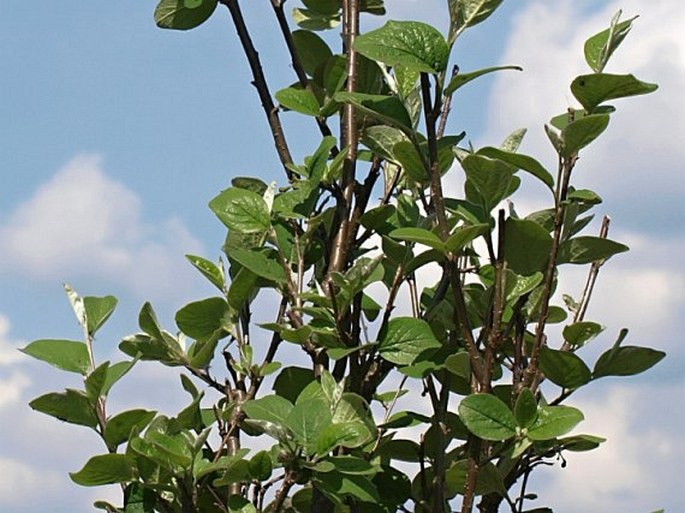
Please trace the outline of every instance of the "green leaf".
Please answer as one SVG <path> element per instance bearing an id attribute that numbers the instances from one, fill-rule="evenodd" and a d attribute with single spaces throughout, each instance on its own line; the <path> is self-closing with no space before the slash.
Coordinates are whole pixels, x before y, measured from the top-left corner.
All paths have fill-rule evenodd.
<path id="1" fill-rule="evenodd" d="M 297 403 L 292 409 L 285 420 L 285 425 L 291 430 L 294 435 L 296 440 L 303 446 L 307 454 L 311 455 L 316 453 L 317 445 L 317 441 L 322 430 L 332 423 L 332 417 L 329 408 L 324 399 L 312 399 Z"/>
<path id="2" fill-rule="evenodd" d="M 106 454 L 92 457 L 88 461 L 80 471 L 70 474 L 71 479 L 76 483 L 82 486 L 100 486 L 110 484 L 121 483 L 133 480 L 135 476 L 134 469 L 134 465 L 125 454 Z"/>
<path id="3" fill-rule="evenodd" d="M 563 130 L 570 123 L 576 120 L 595 114 L 611 114 L 616 111 L 615 107 L 608 105 L 603 106 L 599 106 L 591 113 L 589 113 L 583 109 L 576 109 L 570 108 L 562 114 L 555 116 L 550 120 L 550 124 L 559 130 Z"/>
<path id="4" fill-rule="evenodd" d="M 441 33 L 433 27 L 424 23 L 412 21 L 388 21 L 383 27 L 366 33 L 357 37 L 353 47 L 361 54 L 370 59 L 392 66 L 400 65 L 411 70 L 428 73 L 438 73 L 446 69 L 449 55 L 449 49 L 445 40 Z"/>
<path id="5" fill-rule="evenodd" d="M 516 435 L 516 422 L 511 411 L 507 405 L 492 394 L 473 394 L 464 398 L 461 402 L 458 409 L 461 420 L 471 432 L 480 438 L 493 441 L 502 441 L 510 439 Z"/>
<path id="6" fill-rule="evenodd" d="M 254 455 L 249 462 L 249 468 L 251 476 L 258 481 L 266 481 L 271 476 L 273 469 L 272 460 L 269 452 L 263 450 Z"/>
<path id="7" fill-rule="evenodd" d="M 475 492 L 476 495 L 483 495 L 492 493 L 496 493 L 500 495 L 505 495 L 506 493 L 502 479 L 496 466 L 492 462 L 488 462 L 480 465 L 476 483 Z M 448 497 L 453 497 L 459 494 L 463 494 L 468 477 L 468 464 L 467 460 L 458 460 L 448 468 L 446 474 L 446 493 Z"/>
<path id="8" fill-rule="evenodd" d="M 620 98 L 652 93 L 658 89 L 659 85 L 640 81 L 631 74 L 627 75 L 619 75 L 600 73 L 579 76 L 574 79 L 571 85 L 571 91 L 575 97 L 588 112 L 593 112 L 596 107 L 605 101 Z"/>
<path id="9" fill-rule="evenodd" d="M 409 242 L 419 243 L 433 248 L 440 251 L 444 251 L 444 244 L 438 236 L 431 231 L 421 228 L 405 227 L 407 228 L 399 228 L 392 231 L 389 235 L 392 238 Z"/>
<path id="10" fill-rule="evenodd" d="M 616 254 L 623 252 L 628 251 L 628 247 L 624 245 L 608 239 L 591 236 L 580 236 L 565 241 L 561 244 L 558 257 L 558 263 L 585 264 L 605 260 Z"/>
<path id="11" fill-rule="evenodd" d="M 581 321 L 565 326 L 563 330 L 563 336 L 565 341 L 575 347 L 581 347 L 593 339 L 604 330 L 603 326 L 597 323 L 589 321 Z"/>
<path id="12" fill-rule="evenodd" d="M 666 353 L 646 347 L 630 346 L 612 348 L 601 355 L 595 364 L 592 375 L 593 379 L 608 376 L 629 376 L 638 374 L 643 372 L 654 366 L 665 357 Z"/>
<path id="13" fill-rule="evenodd" d="M 65 283 L 63 286 L 68 299 L 79 324 L 79 325 L 85 329 L 87 326 L 87 321 L 85 308 L 83 304 L 83 300 L 71 286 Z"/>
<path id="14" fill-rule="evenodd" d="M 529 388 L 523 388 L 517 399 L 514 409 L 514 415 L 518 426 L 522 428 L 528 428 L 534 423 L 537 418 L 537 413 L 538 407 L 535 397 Z"/>
<path id="15" fill-rule="evenodd" d="M 551 349 L 547 347 L 542 347 L 540 355 L 540 368 L 547 378 L 555 384 L 563 388 L 570 389 L 576 389 L 588 383 L 591 379 L 591 371 L 580 357 L 575 354 L 570 352 Z"/>
<path id="16" fill-rule="evenodd" d="M 373 15 L 382 15 L 387 14 L 384 5 L 384 0 L 360 0 L 359 5 L 360 12 L 366 12 Z"/>
<path id="17" fill-rule="evenodd" d="M 333 423 L 340 424 L 350 422 L 357 422 L 362 424 L 366 427 L 369 437 L 375 437 L 377 432 L 375 424 L 368 404 L 364 398 L 356 394 L 347 392 L 343 394 L 333 414 Z"/>
<path id="18" fill-rule="evenodd" d="M 470 379 L 471 373 L 470 357 L 466 351 L 460 351 L 447 357 L 444 362 L 444 368 L 456 376 L 466 379 Z"/>
<path id="19" fill-rule="evenodd" d="M 85 380 L 85 388 L 87 396 L 94 401 L 98 399 L 103 395 L 102 391 L 106 382 L 110 361 L 106 361 L 90 372 Z"/>
<path id="20" fill-rule="evenodd" d="M 390 126 L 380 125 L 375 125 L 364 129 L 361 140 L 363 144 L 382 157 L 393 162 L 397 163 L 393 150 L 396 144 L 400 142 L 405 142 L 410 143 L 409 139 L 405 133 L 399 129 Z"/>
<path id="21" fill-rule="evenodd" d="M 486 147 L 478 150 L 477 154 L 500 160 L 517 168 L 526 171 L 544 183 L 548 188 L 553 189 L 554 184 L 554 180 L 551 174 L 535 159 L 527 155 L 512 152 L 492 147 Z"/>
<path id="22" fill-rule="evenodd" d="M 581 149 L 587 146 L 604 132 L 608 125 L 610 118 L 609 114 L 593 114 L 578 119 L 568 124 L 561 132 L 561 137 L 563 141 L 563 149 L 561 153 L 563 157 L 567 158 L 576 153 Z"/>
<path id="23" fill-rule="evenodd" d="M 337 0 L 303 0 L 302 3 L 309 9 L 320 14 L 333 15 L 338 13 L 340 9 L 340 2 Z"/>
<path id="24" fill-rule="evenodd" d="M 292 403 L 295 403 L 302 390 L 310 383 L 314 380 L 314 374 L 312 370 L 300 367 L 291 366 L 283 369 L 279 374 L 273 384 L 273 389 L 277 395 Z"/>
<path id="25" fill-rule="evenodd" d="M 223 269 L 212 262 L 202 257 L 188 254 L 186 257 L 196 269 L 197 269 L 218 289 L 223 292 L 225 287 L 225 278 Z"/>
<path id="26" fill-rule="evenodd" d="M 325 41 L 313 32 L 306 30 L 296 30 L 292 32 L 292 38 L 302 66 L 307 74 L 312 78 L 321 69 L 325 66 L 329 58 L 332 57 L 332 53 Z"/>
<path id="27" fill-rule="evenodd" d="M 244 189 L 232 187 L 224 191 L 212 200 L 209 204 L 210 208 L 225 225 L 230 229 L 240 233 L 262 233 L 267 231 L 270 225 L 270 216 L 267 204 L 262 197 L 254 192 Z"/>
<path id="28" fill-rule="evenodd" d="M 510 66 L 502 66 L 490 67 L 466 73 L 459 73 L 453 77 L 445 89 L 444 94 L 448 96 L 452 95 L 455 91 L 467 83 L 483 75 L 502 70 L 513 70 L 522 71 L 522 68 L 518 66 Z"/>
<path id="29" fill-rule="evenodd" d="M 151 427 L 146 433 L 146 438 L 156 451 L 158 460 L 170 463 L 172 467 L 188 468 L 192 461 L 191 449 L 185 436 L 181 433 L 171 435 L 164 432 L 156 431 L 151 431 Z"/>
<path id="30" fill-rule="evenodd" d="M 400 365 L 411 365 L 421 354 L 441 347 L 440 343 L 436 338 L 427 322 L 423 320 L 409 317 L 395 317 L 388 322 L 387 326 L 379 336 L 379 342 L 378 351 L 385 360 Z"/>
<path id="31" fill-rule="evenodd" d="M 105 428 L 104 435 L 105 441 L 109 447 L 115 448 L 119 445 L 129 440 L 131 432 L 135 426 L 140 432 L 150 423 L 156 414 L 156 412 L 143 409 L 133 409 L 119 413 L 108 420 Z"/>
<path id="32" fill-rule="evenodd" d="M 30 408 L 54 417 L 60 420 L 70 423 L 94 428 L 98 423 L 93 403 L 82 391 L 68 389 L 63 393 L 50 393 L 40 396 L 29 403 Z"/>
<path id="33" fill-rule="evenodd" d="M 108 295 L 110 296 L 96 297 L 87 296 L 83 298 L 83 306 L 84 306 L 87 318 L 87 327 L 89 335 L 93 336 L 96 332 L 110 317 L 117 305 L 117 300 L 114 296 Z"/>
<path id="34" fill-rule="evenodd" d="M 293 408 L 293 404 L 285 398 L 278 395 L 269 395 L 244 403 L 242 407 L 243 411 L 252 419 L 268 421 L 277 424 L 283 424 Z"/>
<path id="35" fill-rule="evenodd" d="M 336 27 L 340 21 L 340 14 L 329 14 L 317 12 L 311 9 L 306 9 L 294 8 L 292 12 L 293 21 L 301 28 L 309 30 L 326 30 Z"/>
<path id="36" fill-rule="evenodd" d="M 107 369 L 107 375 L 103 386 L 101 392 L 102 395 L 107 396 L 109 391 L 113 385 L 117 382 L 126 374 L 127 374 L 137 361 L 137 359 L 129 361 L 124 361 L 109 365 Z"/>
<path id="37" fill-rule="evenodd" d="M 227 301 L 234 309 L 239 310 L 243 307 L 245 303 L 253 299 L 255 290 L 259 280 L 259 276 L 246 268 L 241 268 L 233 277 L 230 284 L 227 295 Z"/>
<path id="38" fill-rule="evenodd" d="M 393 146 L 392 153 L 396 161 L 403 169 L 407 177 L 414 182 L 421 183 L 425 183 L 429 178 L 424 161 L 421 155 L 414 144 L 409 141 L 400 141 Z"/>
<path id="39" fill-rule="evenodd" d="M 218 4 L 217 0 L 204 0 L 190 4 L 187 0 L 160 0 L 154 12 L 154 18 L 158 27 L 167 29 L 186 30 L 196 27 L 202 24 L 212 15 Z"/>
<path id="40" fill-rule="evenodd" d="M 584 53 L 586 61 L 593 71 L 597 73 L 602 72 L 612 54 L 628 34 L 632 26 L 632 22 L 637 18 L 637 16 L 625 21 L 618 23 L 621 13 L 620 9 L 612 20 L 610 27 L 596 34 L 587 40 L 584 45 Z"/>
<path id="41" fill-rule="evenodd" d="M 250 250 L 239 248 L 235 248 L 230 251 L 229 257 L 238 262 L 253 273 L 258 276 L 277 283 L 282 284 L 287 282 L 285 271 L 279 261 L 275 251 L 271 250 Z"/>
<path id="42" fill-rule="evenodd" d="M 457 253 L 461 251 L 464 247 L 475 239 L 488 231 L 489 227 L 487 224 L 478 224 L 474 225 L 466 225 L 457 227 L 449 237 L 445 243 L 445 249 L 450 252 Z"/>
<path id="43" fill-rule="evenodd" d="M 519 275 L 530 276 L 536 273 L 545 271 L 552 245 L 552 238 L 544 228 L 534 221 L 516 219 L 509 217 L 505 222 L 505 240 L 504 255 L 510 269 Z"/>
<path id="44" fill-rule="evenodd" d="M 538 415 L 537 419 L 532 426 L 528 428 L 527 435 L 531 440 L 550 440 L 563 435 L 570 431 L 579 423 L 584 419 L 582 412 L 575 408 L 567 406 L 541 406 L 538 411 Z"/>
<path id="45" fill-rule="evenodd" d="M 197 340 L 206 340 L 210 338 L 219 330 L 227 330 L 230 325 L 229 314 L 230 316 L 230 309 L 227 303 L 223 298 L 217 297 L 214 297 L 190 303 L 181 308 L 176 314 L 175 319 L 180 330 L 188 336 Z"/>
<path id="46" fill-rule="evenodd" d="M 333 464 L 336 471 L 346 474 L 357 475 L 374 475 L 378 473 L 379 467 L 362 458 L 351 456 L 331 456 L 324 460 Z"/>
<path id="47" fill-rule="evenodd" d="M 345 421 L 347 422 L 332 423 L 322 429 L 317 440 L 316 449 L 316 453 L 320 455 L 326 455 L 337 447 L 356 448 L 370 441 L 371 434 L 368 428 L 361 421 Z"/>
<path id="48" fill-rule="evenodd" d="M 450 14 L 452 21 L 452 27 L 459 34 L 465 29 L 482 22 L 486 19 L 499 7 L 503 0 L 450 0 Z"/>
<path id="49" fill-rule="evenodd" d="M 607 439 L 596 436 L 583 434 L 562 438 L 558 440 L 563 449 L 575 452 L 582 452 L 592 450 L 598 447 L 602 443 Z"/>
<path id="50" fill-rule="evenodd" d="M 538 272 L 528 276 L 518 276 L 513 273 L 507 274 L 506 291 L 505 289 L 506 297 L 506 301 L 513 301 L 526 294 L 534 290 L 543 280 L 544 276 L 542 272 Z M 513 283 L 509 281 L 509 276 L 515 276 Z"/>
<path id="51" fill-rule="evenodd" d="M 334 471 L 325 473 L 317 473 L 313 482 L 326 493 L 336 497 L 351 497 L 360 501 L 374 504 L 380 502 L 380 497 L 376 488 L 370 480 L 365 476 L 361 476 L 345 474 Z"/>
<path id="52" fill-rule="evenodd" d="M 318 147 L 312 156 L 305 159 L 307 169 L 309 173 L 309 178 L 316 183 L 318 183 L 322 180 L 327 168 L 327 164 L 331 151 L 336 145 L 337 142 L 334 136 L 325 136 L 322 140 Z"/>
<path id="53" fill-rule="evenodd" d="M 310 116 L 316 117 L 320 115 L 320 107 L 317 99 L 313 92 L 309 89 L 299 87 L 289 87 L 275 92 L 275 97 L 282 107 Z"/>
<path id="54" fill-rule="evenodd" d="M 341 91 L 334 94 L 334 100 L 341 103 L 349 103 L 355 106 L 359 111 L 381 122 L 398 128 L 408 135 L 413 131 L 413 122 L 404 104 L 398 97 L 374 94 L 356 93 Z"/>
<path id="55" fill-rule="evenodd" d="M 513 173 L 508 165 L 504 162 L 498 159 L 490 159 L 483 156 L 475 155 L 469 155 L 460 162 L 467 176 L 467 183 L 474 187 L 481 197 L 481 202 L 485 210 L 489 212 L 510 193 Z"/>
<path id="56" fill-rule="evenodd" d="M 20 351 L 39 360 L 44 361 L 57 368 L 70 372 L 86 375 L 90 368 L 90 363 L 87 346 L 84 342 L 64 340 L 56 340 L 43 339 L 32 342 Z"/>
<path id="57" fill-rule="evenodd" d="M 120 350 L 128 355 L 141 360 L 150 361 L 159 361 L 166 365 L 175 366 L 182 364 L 182 354 L 180 354 L 180 348 L 170 345 L 166 339 L 159 339 L 151 337 L 146 334 L 139 333 L 125 337 L 119 345 Z"/>
<path id="58" fill-rule="evenodd" d="M 138 320 L 140 328 L 148 335 L 153 338 L 163 341 L 164 337 L 163 333 L 155 312 L 152 306 L 149 302 L 145 302 L 140 311 Z"/>
<path id="59" fill-rule="evenodd" d="M 155 513 L 155 505 L 157 501 L 157 496 L 154 490 L 146 486 L 139 482 L 133 482 L 125 488 L 124 495 L 124 509 L 123 513 Z M 111 513 L 116 510 L 110 507 L 106 510 Z"/>

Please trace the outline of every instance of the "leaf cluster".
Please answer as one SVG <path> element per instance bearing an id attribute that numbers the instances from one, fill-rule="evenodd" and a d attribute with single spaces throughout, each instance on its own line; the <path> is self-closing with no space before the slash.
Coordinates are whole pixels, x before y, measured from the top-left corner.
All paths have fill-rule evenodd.
<path id="1" fill-rule="evenodd" d="M 452 52 L 463 32 L 487 20 L 502 0 L 448 0 L 450 24 L 446 37 L 433 27 L 416 21 L 395 21 L 361 34 L 359 16 L 385 14 L 383 0 L 305 0 L 291 12 L 298 29 L 291 29 L 280 1 L 270 2 L 297 80 L 271 95 L 238 0 L 160 0 L 154 15 L 161 28 L 188 30 L 209 20 L 219 5 L 227 7 L 248 60 L 286 178 L 280 186 L 254 177 L 237 177 L 208 204 L 227 231 L 222 255 L 216 262 L 194 254 L 186 258 L 216 290 L 216 295 L 188 303 L 175 314 L 175 329 L 164 329 L 149 302 L 141 307 L 138 331 L 119 342 L 124 361 L 96 363 L 92 352 L 96 333 L 116 308 L 115 297 L 81 297 L 68 286 L 66 291 L 84 335 L 82 341 L 39 339 L 23 349 L 26 354 L 83 378 L 83 388 L 45 394 L 29 403 L 36 411 L 94 430 L 108 451 L 90 458 L 71 478 L 84 487 L 120 483 L 124 492 L 122 507 L 99 501 L 95 506 L 110 512 L 340 512 L 451 511 L 472 512 L 476 500 L 481 511 L 551 511 L 549 507 L 525 508 L 536 497 L 527 491 L 531 471 L 562 460 L 564 451 L 590 451 L 605 441 L 599 436 L 572 433 L 585 417 L 578 408 L 565 404 L 576 391 L 608 376 L 632 376 L 648 370 L 665 356 L 660 350 L 623 344 L 627 330 L 591 365 L 582 350 L 605 330 L 600 323 L 584 319 L 600 267 L 628 247 L 608 238 L 608 219 L 597 236 L 585 233 L 602 198 L 595 192 L 572 185 L 579 154 L 608 128 L 615 107 L 606 102 L 653 92 L 657 86 L 631 76 L 604 73 L 608 61 L 633 24 L 616 16 L 608 29 L 588 38 L 584 53 L 591 72 L 575 78 L 569 88 L 581 106 L 552 118 L 545 129 L 558 158 L 551 166 L 518 151 L 526 130 L 516 130 L 499 145 L 473 149 L 463 133 L 447 134 L 451 100 L 464 86 L 493 72 L 522 69 L 514 65 L 450 72 Z M 138 408 L 109 415 L 105 404 L 112 388 L 138 361 L 178 368 L 190 403 L 173 417 Z M 311 153 L 299 163 L 292 159 L 280 115 L 311 117 L 322 135 L 305 150 Z M 519 216 L 512 201 L 523 180 L 532 181 L 547 198 L 548 208 Z M 559 277 L 566 265 L 588 266 L 588 283 L 579 297 L 557 293 Z M 279 298 L 272 322 L 255 326 L 251 314 L 274 297 Z M 464 191 L 455 197 L 444 194 L 444 181 L 461 178 Z M 339 26 L 344 43 L 336 50 L 326 32 Z M 285 347 L 297 350 L 297 365 L 286 364 Z M 405 393 L 423 402 L 404 403 Z M 248 449 L 256 437 L 262 450 Z"/>

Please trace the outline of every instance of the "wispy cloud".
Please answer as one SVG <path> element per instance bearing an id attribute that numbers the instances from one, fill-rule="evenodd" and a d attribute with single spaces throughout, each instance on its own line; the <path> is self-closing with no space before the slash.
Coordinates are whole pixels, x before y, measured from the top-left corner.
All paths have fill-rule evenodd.
<path id="1" fill-rule="evenodd" d="M 497 76 L 490 100 L 489 129 L 483 138 L 486 144 L 498 141 L 513 129 L 524 126 L 530 129 L 523 150 L 534 155 L 545 155 L 543 162 L 555 168 L 555 158 L 542 129 L 543 123 L 576 103 L 568 87 L 574 76 L 591 71 L 583 59 L 583 43 L 587 37 L 607 27 L 611 16 L 621 8 L 626 18 L 640 13 L 632 32 L 613 56 L 606 73 L 634 73 L 639 79 L 660 84 L 657 93 L 633 99 L 614 101 L 618 109 L 607 132 L 583 154 L 576 171 L 577 183 L 597 190 L 611 202 L 613 212 L 624 224 L 633 223 L 641 229 L 657 230 L 670 235 L 682 229 L 679 220 L 685 217 L 685 207 L 680 197 L 685 181 L 681 168 L 685 153 L 681 138 L 685 128 L 685 102 L 680 99 L 685 88 L 685 42 L 680 35 L 685 19 L 685 4 L 657 1 L 648 4 L 634 0 L 609 2 L 600 10 L 587 17 L 583 12 L 583 2 L 561 0 L 553 3 L 535 0 L 515 17 L 511 36 L 501 59 L 502 64 L 514 62 L 523 66 L 525 73 Z"/>
<path id="2" fill-rule="evenodd" d="M 684 506 L 676 476 L 682 475 L 682 414 L 673 406 L 680 403 L 685 384 L 677 368 L 682 368 L 683 352 L 677 333 L 682 333 L 685 302 L 685 274 L 677 257 L 685 246 L 685 232 L 681 224 L 685 214 L 681 197 L 685 184 L 682 163 L 685 159 L 682 134 L 685 130 L 685 103 L 680 96 L 685 87 L 685 43 L 680 34 L 685 21 L 685 4 L 662 1 L 646 3 L 635 0 L 597 4 L 567 0 L 552 2 L 533 0 L 517 14 L 501 63 L 520 63 L 526 72 L 512 76 L 497 76 L 490 100 L 489 126 L 481 144 L 494 144 L 515 128 L 527 126 L 530 130 L 522 149 L 553 169 L 557 161 L 542 129 L 543 123 L 575 103 L 568 86 L 574 76 L 590 72 L 582 57 L 584 39 L 606 27 L 612 15 L 622 7 L 625 17 L 641 14 L 634 28 L 605 71 L 612 73 L 633 73 L 642 80 L 660 83 L 659 92 L 648 96 L 615 102 L 618 109 L 606 133 L 582 154 L 576 172 L 577 185 L 597 190 L 606 200 L 598 210 L 614 217 L 610 236 L 631 246 L 631 253 L 615 257 L 602 269 L 588 317 L 608 326 L 607 333 L 582 351 L 604 351 L 620 327 L 632 328 L 628 344 L 652 346 L 669 351 L 669 358 L 640 381 L 608 381 L 595 384 L 570 402 L 584 410 L 587 419 L 579 429 L 607 437 L 609 441 L 594 454 L 570 455 L 568 469 L 543 473 L 536 492 L 558 512 L 599 511 L 606 513 L 651 511 L 664 507 L 668 511 L 681 511 Z M 565 265 L 558 291 L 579 295 L 587 271 Z M 539 206 L 538 191 L 525 192 L 517 207 L 525 213 Z"/>
<path id="3" fill-rule="evenodd" d="M 653 401 L 656 396 L 678 405 L 683 392 L 682 385 L 668 386 L 646 386 L 636 387 L 615 382 L 596 391 L 591 397 L 587 394 L 578 402 L 587 417 L 578 430 L 607 438 L 606 442 L 593 453 L 566 453 L 567 465 L 565 469 L 542 470 L 539 476 L 542 485 L 530 491 L 540 492 L 540 504 L 552 504 L 556 513 L 572 513 L 582 511 L 627 512 L 644 513 L 662 508 L 674 512 L 683 510 L 685 503 L 678 491 L 681 485 L 682 463 L 685 453 L 679 428 L 685 420 L 683 412 L 676 408 L 672 410 L 670 422 L 654 422 L 663 418 L 660 401 Z"/>
<path id="4" fill-rule="evenodd" d="M 141 198 L 125 185 L 109 176 L 105 171 L 100 157 L 96 155 L 79 155 L 62 168 L 14 210 L 0 227 L 0 244 L 4 252 L 0 271 L 23 275 L 32 280 L 65 280 L 74 277 L 96 277 L 104 281 L 120 285 L 139 296 L 162 298 L 189 285 L 193 272 L 183 258 L 184 253 L 201 252 L 201 246 L 179 219 L 173 217 L 159 222 L 147 222 Z"/>

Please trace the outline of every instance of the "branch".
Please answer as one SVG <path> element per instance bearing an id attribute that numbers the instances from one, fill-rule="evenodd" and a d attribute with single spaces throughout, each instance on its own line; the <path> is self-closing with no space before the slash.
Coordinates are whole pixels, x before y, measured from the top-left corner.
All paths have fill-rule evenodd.
<path id="1" fill-rule="evenodd" d="M 253 75 L 253 84 L 256 88 L 270 127 L 275 146 L 282 164 L 289 179 L 294 177 L 288 166 L 294 163 L 293 162 L 279 117 L 277 108 L 274 103 L 264 75 L 259 55 L 254 46 L 237 0 L 219 0 L 219 2 L 227 7 L 230 13 Z"/>
<path id="2" fill-rule="evenodd" d="M 543 293 L 541 299 L 541 307 L 539 319 L 536 328 L 535 337 L 529 365 L 526 371 L 525 383 L 530 386 L 533 393 L 537 387 L 538 375 L 538 362 L 541 349 L 545 342 L 545 330 L 554 281 L 557 261 L 561 240 L 564 217 L 566 210 L 566 202 L 571 174 L 578 158 L 576 153 L 565 159 L 560 158 L 557 186 L 555 193 L 555 211 L 553 240 L 546 272 Z"/>
<path id="3" fill-rule="evenodd" d="M 309 88 L 309 80 L 301 62 L 300 58 L 294 43 L 292 35 L 283 7 L 285 0 L 271 0 L 271 3 L 291 58 L 291 63 L 301 85 L 306 88 Z M 320 131 L 323 136 L 331 136 L 332 133 L 323 117 L 315 117 L 316 121 Z M 333 156 L 339 154 L 339 149 L 335 147 L 330 150 Z"/>
<path id="4" fill-rule="evenodd" d="M 582 321 L 585 316 L 599 271 L 606 260 L 601 260 L 592 263 L 588 277 L 579 305 L 578 309 L 574 317 L 573 321 L 576 322 Z M 600 238 L 606 239 L 608 235 L 610 219 L 607 215 L 603 219 L 599 235 Z"/>
<path id="5" fill-rule="evenodd" d="M 350 239 L 350 217 L 356 182 L 355 178 L 356 170 L 358 136 L 355 109 L 351 103 L 346 103 L 343 108 L 341 133 L 342 139 L 341 146 L 348 149 L 343 165 L 341 188 L 343 192 L 344 201 L 338 203 L 339 218 L 341 223 L 333 243 L 328 272 L 342 270 L 345 266 L 349 248 L 347 243 Z M 359 32 L 359 0 L 346 0 L 342 2 L 343 14 L 343 28 L 342 32 L 345 52 L 347 57 L 347 73 L 346 92 L 352 93 L 356 91 L 357 75 L 357 53 L 353 47 L 356 36 Z"/>

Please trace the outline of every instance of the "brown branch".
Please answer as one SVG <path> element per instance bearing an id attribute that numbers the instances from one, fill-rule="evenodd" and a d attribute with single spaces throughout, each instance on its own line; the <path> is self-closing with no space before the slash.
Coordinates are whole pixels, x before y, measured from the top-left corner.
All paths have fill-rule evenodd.
<path id="1" fill-rule="evenodd" d="M 504 310 L 504 281 L 505 277 L 504 248 L 504 234 L 505 212 L 501 208 L 498 213 L 498 239 L 497 256 L 495 262 L 495 277 L 491 321 L 488 331 L 488 339 L 485 351 L 483 379 L 481 386 L 481 391 L 486 392 L 490 392 L 492 371 L 494 363 L 494 357 L 501 342 L 502 338 L 501 324 Z"/>
<path id="2" fill-rule="evenodd" d="M 306 88 L 309 88 L 310 81 L 305 71 L 295 45 L 289 25 L 283 7 L 285 0 L 271 0 L 272 6 L 291 58 L 291 63 L 301 85 Z M 321 117 L 315 117 L 316 121 L 320 131 L 323 136 L 331 136 L 332 133 L 326 122 L 325 118 Z M 334 156 L 339 153 L 339 149 L 335 147 L 330 151 Z"/>
<path id="3" fill-rule="evenodd" d="M 274 104 L 262 67 L 258 52 L 255 48 L 237 0 L 218 0 L 228 8 L 253 75 L 253 84 L 256 88 L 271 131 L 275 146 L 281 162 L 289 179 L 294 177 L 288 166 L 294 163 L 289 150 L 285 136 L 278 113 L 278 109 Z"/>
<path id="4" fill-rule="evenodd" d="M 344 162 L 340 187 L 343 192 L 344 201 L 338 203 L 340 226 L 333 242 L 329 265 L 328 272 L 339 271 L 345 267 L 349 249 L 347 242 L 350 240 L 350 217 L 356 182 L 355 178 L 356 170 L 358 135 L 355 108 L 350 102 L 343 106 L 341 134 L 342 140 L 341 147 L 348 148 Z M 345 52 L 347 57 L 347 78 L 345 90 L 350 93 L 356 92 L 357 82 L 357 53 L 354 49 L 354 42 L 359 30 L 359 0 L 346 0 L 342 2 L 343 14 L 343 27 L 342 32 Z"/>
<path id="5" fill-rule="evenodd" d="M 601 260 L 592 263 L 578 309 L 575 314 L 573 321 L 578 322 L 583 320 L 585 316 L 592 294 L 597 277 L 600 269 L 606 260 Z M 604 216 L 600 230 L 599 237 L 606 239 L 608 235 L 610 220 L 609 216 Z"/>
<path id="6" fill-rule="evenodd" d="M 577 153 L 564 159 L 560 158 L 559 164 L 558 181 L 555 193 L 555 204 L 554 233 L 550 255 L 546 271 L 539 318 L 536 328 L 535 335 L 530 361 L 525 373 L 525 383 L 531 387 L 531 391 L 535 392 L 539 379 L 539 371 L 538 367 L 540 351 L 546 340 L 545 333 L 546 324 L 549 313 L 549 305 L 551 298 L 560 246 L 566 208 L 566 202 L 572 171 L 578 159 Z"/>
<path id="7" fill-rule="evenodd" d="M 437 135 L 439 138 L 443 137 L 446 127 L 447 119 L 451 110 L 452 95 L 450 95 L 445 98 L 441 111 L 439 125 L 437 131 Z M 454 65 L 452 71 L 452 79 L 457 75 L 459 71 L 459 67 L 456 65 Z"/>

